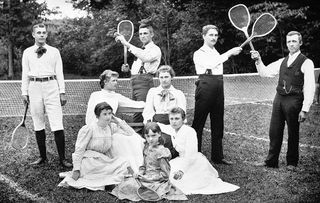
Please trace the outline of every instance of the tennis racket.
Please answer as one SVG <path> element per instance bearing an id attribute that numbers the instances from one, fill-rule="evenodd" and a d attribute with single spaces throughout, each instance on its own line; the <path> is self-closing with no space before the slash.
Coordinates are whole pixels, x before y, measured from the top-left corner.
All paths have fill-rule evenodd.
<path id="1" fill-rule="evenodd" d="M 26 128 L 25 124 L 26 116 L 28 108 L 28 102 L 25 107 L 25 110 L 24 115 L 22 121 L 14 130 L 12 134 L 11 141 L 11 146 L 15 149 L 20 150 L 26 148 L 27 145 L 29 140 L 30 133 L 28 129 Z"/>
<path id="2" fill-rule="evenodd" d="M 119 22 L 117 28 L 117 33 L 123 35 L 127 42 L 130 42 L 133 36 L 134 28 L 133 23 L 129 20 L 123 20 Z M 129 72 L 130 69 L 128 64 L 127 61 L 127 48 L 128 47 L 124 46 L 124 62 L 121 68 L 121 71 L 124 72 Z"/>
<path id="3" fill-rule="evenodd" d="M 263 13 L 262 15 L 258 17 L 258 18 L 255 22 L 252 29 L 252 33 L 250 37 L 243 43 L 240 46 L 241 48 L 252 40 L 253 38 L 258 37 L 266 36 L 268 34 L 276 27 L 277 23 L 276 19 L 275 18 L 272 14 L 268 13 Z"/>
<path id="4" fill-rule="evenodd" d="M 139 197 L 143 200 L 148 201 L 159 201 L 161 199 L 157 192 L 149 188 L 148 188 L 142 184 L 138 178 L 134 178 L 138 184 L 139 186 L 139 187 L 136 192 Z M 127 167 L 128 171 L 132 176 L 134 173 L 131 167 Z"/>
<path id="5" fill-rule="evenodd" d="M 229 9 L 228 14 L 229 19 L 233 26 L 244 33 L 247 39 L 249 38 L 248 31 L 248 29 L 250 22 L 251 19 L 250 14 L 247 7 L 243 4 L 238 4 Z M 254 48 L 252 42 L 250 41 L 249 43 L 252 51 Z"/>

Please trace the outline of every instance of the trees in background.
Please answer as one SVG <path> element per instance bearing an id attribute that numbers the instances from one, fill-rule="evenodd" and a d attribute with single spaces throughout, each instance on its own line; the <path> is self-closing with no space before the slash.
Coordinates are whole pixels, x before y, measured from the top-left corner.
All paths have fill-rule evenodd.
<path id="1" fill-rule="evenodd" d="M 30 27 L 32 23 L 39 19 L 44 12 L 48 11 L 45 4 L 39 4 L 34 0 L 1 0 L 0 13 L 0 44 L 2 45 L 0 53 L 2 53 L 0 57 L 1 61 L 0 66 L 0 76 L 5 75 L 9 79 L 15 78 L 15 73 L 18 77 L 21 72 L 21 68 L 20 61 L 22 52 L 31 42 L 32 44 L 32 39 Z"/>
<path id="2" fill-rule="evenodd" d="M 270 12 L 276 17 L 278 24 L 275 30 L 267 36 L 253 40 L 255 48 L 260 51 L 266 64 L 286 54 L 285 36 L 288 31 L 295 30 L 302 32 L 304 41 L 303 52 L 314 61 L 316 66 L 319 66 L 320 61 L 318 44 L 320 40 L 316 32 L 319 28 L 319 5 L 310 0 L 302 2 L 296 0 L 290 1 L 254 1 L 244 0 L 240 1 L 208 0 L 112 0 L 107 1 L 99 0 L 72 0 L 75 7 L 81 9 L 86 10 L 91 14 L 87 17 L 78 19 L 51 20 L 47 22 L 50 26 L 49 43 L 59 48 L 63 59 L 65 73 L 96 77 L 105 69 L 111 69 L 120 72 L 120 68 L 123 62 L 123 49 L 121 44 L 115 42 L 114 37 L 118 23 L 124 19 L 130 19 L 135 25 L 135 34 L 131 42 L 137 46 L 141 46 L 138 37 L 138 27 L 141 20 L 151 21 L 155 29 L 155 41 L 160 47 L 162 51 L 162 64 L 172 65 L 178 75 L 194 75 L 194 67 L 192 57 L 194 51 L 201 47 L 203 42 L 201 34 L 202 25 L 214 24 L 220 28 L 220 37 L 216 47 L 218 51 L 222 53 L 235 46 L 239 46 L 245 39 L 244 34 L 233 27 L 230 22 L 227 15 L 229 8 L 238 3 L 247 5 L 251 14 L 251 26 L 256 18 L 264 12 Z M 255 67 L 250 57 L 250 46 L 245 46 L 241 54 L 230 59 L 224 65 L 226 73 L 235 73 L 256 72 Z M 22 42 L 14 45 L 18 54 L 33 41 L 27 29 L 28 33 L 20 34 L 19 41 L 14 38 L 14 42 Z M 26 30 L 32 20 L 30 15 L 30 20 L 21 24 L 21 30 Z M 133 56 L 128 54 L 128 64 L 132 64 Z M 38 16 L 41 9 L 33 12 L 33 16 Z M 1 28 L 1 32 L 8 34 L 8 30 Z M 1 39 L 0 45 L 7 42 Z M 1 70 L 2 62 L 0 62 L 0 75 L 2 74 Z M 0 56 L 4 49 L 0 48 Z M 36 4 L 35 0 L 28 1 Z M 22 16 L 28 15 L 25 12 Z M 18 55 L 16 60 L 20 60 Z"/>

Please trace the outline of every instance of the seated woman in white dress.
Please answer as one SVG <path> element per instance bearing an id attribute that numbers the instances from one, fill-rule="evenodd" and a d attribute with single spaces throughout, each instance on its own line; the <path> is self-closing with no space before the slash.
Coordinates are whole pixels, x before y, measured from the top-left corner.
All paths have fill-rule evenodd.
<path id="1" fill-rule="evenodd" d="M 219 177 L 218 173 L 203 154 L 197 151 L 197 138 L 195 130 L 191 127 L 184 124 L 185 114 L 184 110 L 178 107 L 177 107 L 170 110 L 169 115 L 170 125 L 166 125 L 158 123 L 162 132 L 171 135 L 172 143 L 179 154 L 178 157 L 170 161 L 171 171 L 170 178 L 171 182 L 181 190 L 185 194 L 216 194 L 230 192 L 237 190 L 240 187 L 229 183 L 223 182 Z"/>
<path id="2" fill-rule="evenodd" d="M 117 83 L 119 75 L 117 72 L 106 69 L 100 76 L 100 84 L 101 90 L 93 92 L 90 96 L 87 107 L 86 116 L 86 124 L 88 125 L 92 122 L 96 122 L 97 119 L 94 113 L 94 109 L 97 104 L 103 102 L 107 102 L 112 108 L 114 113 L 117 111 L 118 107 L 127 107 L 142 108 L 146 105 L 144 101 L 135 101 L 120 94 L 115 92 L 117 88 Z M 112 141 L 112 145 L 111 150 L 114 156 L 121 156 L 125 158 L 129 161 L 132 166 L 132 169 L 136 172 L 138 171 L 138 167 L 143 163 L 143 157 L 142 153 L 144 145 L 144 140 L 139 134 L 135 133 L 131 136 L 127 136 L 121 135 L 115 137 Z"/>
<path id="3" fill-rule="evenodd" d="M 171 66 L 165 65 L 160 66 L 156 73 L 159 79 L 160 85 L 157 87 L 151 88 L 148 92 L 146 100 L 146 105 L 142 114 L 144 119 L 145 124 L 150 121 L 163 123 L 164 124 L 169 124 L 168 115 L 169 110 L 174 107 L 179 107 L 186 111 L 186 99 L 184 94 L 182 91 L 175 88 L 173 86 L 171 83 L 172 79 L 175 75 L 175 73 Z"/>
<path id="4" fill-rule="evenodd" d="M 98 120 L 82 127 L 79 131 L 75 147 L 75 151 L 72 155 L 73 165 L 73 170 L 70 172 L 60 174 L 60 176 L 66 176 L 62 182 L 60 182 L 59 186 L 70 186 L 78 189 L 85 188 L 92 190 L 104 190 L 106 186 L 120 183 L 123 179 L 125 174 L 127 174 L 127 169 L 130 165 L 128 161 L 125 158 L 113 155 L 111 149 L 113 139 L 118 136 L 121 135 L 129 136 L 136 132 L 125 123 L 126 122 L 114 116 L 111 106 L 105 102 L 103 102 L 96 105 L 94 112 Z"/>

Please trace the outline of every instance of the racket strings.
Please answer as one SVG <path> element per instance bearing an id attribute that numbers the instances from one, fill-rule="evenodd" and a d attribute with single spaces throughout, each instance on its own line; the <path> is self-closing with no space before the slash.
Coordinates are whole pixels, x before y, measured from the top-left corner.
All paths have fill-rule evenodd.
<path id="1" fill-rule="evenodd" d="M 12 147 L 16 149 L 24 149 L 27 145 L 29 137 L 29 131 L 26 127 L 22 126 L 18 126 L 14 131 L 12 135 L 11 144 Z"/>
<path id="2" fill-rule="evenodd" d="M 127 21 L 123 21 L 119 24 L 118 28 L 118 32 L 125 37 L 126 40 L 129 41 L 131 40 L 133 33 L 133 24 L 131 22 Z"/>
<path id="3" fill-rule="evenodd" d="M 139 188 L 137 192 L 139 197 L 144 200 L 149 201 L 156 201 L 160 199 L 159 195 L 154 191 L 146 187 L 142 187 L 140 188 Z"/>
<path id="4" fill-rule="evenodd" d="M 265 14 L 267 15 L 263 15 L 258 19 L 257 20 L 253 27 L 253 33 L 258 36 L 264 36 L 271 32 L 274 28 L 276 25 L 276 20 L 271 15 Z"/>
<path id="5" fill-rule="evenodd" d="M 234 8 L 230 10 L 229 15 L 230 19 L 233 24 L 237 29 L 241 29 L 248 26 L 250 22 L 250 18 L 248 10 L 245 7 L 241 6 L 237 6 L 239 7 L 234 7 Z"/>

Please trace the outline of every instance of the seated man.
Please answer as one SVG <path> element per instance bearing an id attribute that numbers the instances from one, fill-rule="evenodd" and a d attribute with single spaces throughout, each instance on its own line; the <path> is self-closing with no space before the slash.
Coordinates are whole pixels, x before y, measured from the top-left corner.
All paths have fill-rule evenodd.
<path id="1" fill-rule="evenodd" d="M 178 151 L 178 157 L 170 160 L 171 171 L 170 176 L 170 181 L 184 193 L 188 195 L 191 194 L 216 194 L 230 192 L 237 190 L 239 187 L 235 185 L 225 182 L 220 179 L 217 171 L 216 170 L 202 153 L 198 152 L 198 148 L 196 132 L 193 128 L 184 124 L 185 114 L 184 110 L 178 107 L 170 109 L 169 115 L 170 125 L 166 125 L 158 123 L 161 129 L 161 131 L 171 136 L 173 146 Z"/>
<path id="2" fill-rule="evenodd" d="M 186 99 L 184 93 L 180 90 L 175 89 L 172 85 L 171 82 L 175 74 L 171 66 L 165 65 L 160 66 L 156 73 L 159 79 L 160 85 L 156 87 L 150 89 L 147 95 L 145 108 L 142 114 L 144 119 L 143 123 L 147 123 L 148 121 L 159 122 L 165 124 L 169 124 L 168 113 L 171 108 L 175 107 L 179 107 L 186 111 Z"/>
<path id="3" fill-rule="evenodd" d="M 119 75 L 117 72 L 110 70 L 105 70 L 100 76 L 100 81 L 101 91 L 97 91 L 92 93 L 89 99 L 87 108 L 86 117 L 86 124 L 88 125 L 93 122 L 98 120 L 97 119 L 94 113 L 94 109 L 97 104 L 103 102 L 107 102 L 112 108 L 115 113 L 119 106 L 124 107 L 131 107 L 142 108 L 146 105 L 144 101 L 134 101 L 120 94 L 115 92 L 117 86 L 117 82 Z M 113 156 L 121 156 L 127 159 L 130 163 L 133 170 L 137 171 L 139 166 L 142 164 L 143 158 L 142 152 L 144 144 L 144 139 L 138 134 L 133 132 L 133 136 L 123 136 L 119 135 L 114 137 L 112 141 L 112 145 L 111 150 Z"/>

